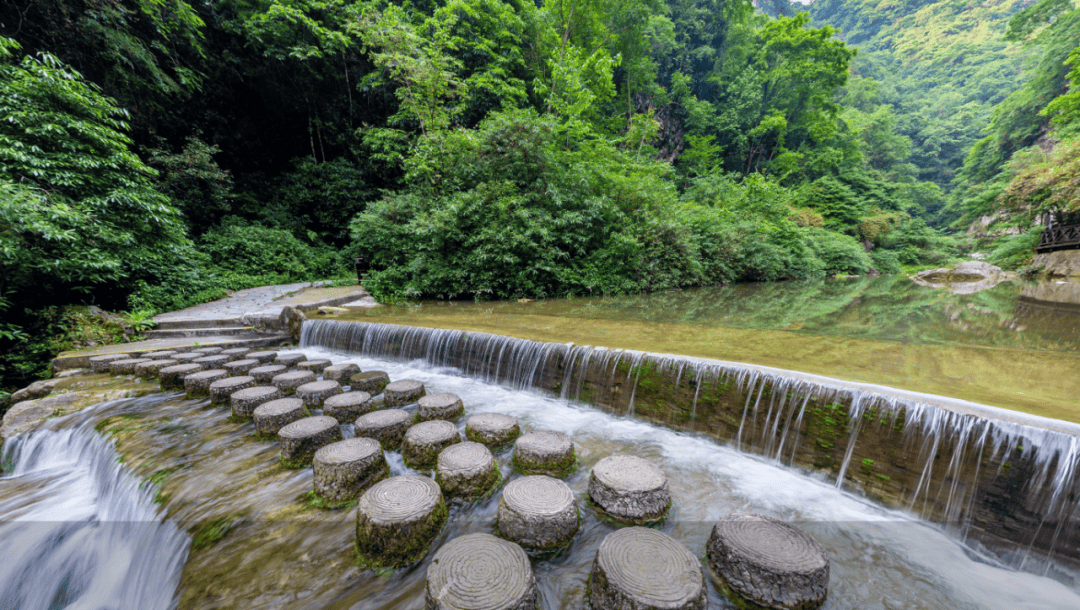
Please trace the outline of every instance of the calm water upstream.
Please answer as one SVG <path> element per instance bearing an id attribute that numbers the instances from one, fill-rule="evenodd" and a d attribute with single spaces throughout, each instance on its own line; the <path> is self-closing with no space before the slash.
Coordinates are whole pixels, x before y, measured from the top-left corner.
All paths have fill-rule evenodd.
<path id="1" fill-rule="evenodd" d="M 383 307 L 347 314 L 339 318 L 486 332 L 532 339 L 687 355 L 776 367 L 936 394 L 1078 422 L 1080 411 L 1080 283 L 1029 284 L 1010 281 L 968 296 L 916 285 L 906 277 L 886 277 L 747 284 L 637 296 L 558 299 L 530 302 L 424 302 L 417 305 Z"/>

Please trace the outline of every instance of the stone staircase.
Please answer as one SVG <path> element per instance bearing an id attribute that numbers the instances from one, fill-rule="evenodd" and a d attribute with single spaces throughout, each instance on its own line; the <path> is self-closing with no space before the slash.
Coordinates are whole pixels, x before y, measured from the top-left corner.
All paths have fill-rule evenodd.
<path id="1" fill-rule="evenodd" d="M 155 329 L 142 333 L 146 339 L 168 339 L 191 338 L 218 336 L 225 336 L 229 337 L 250 335 L 255 333 L 252 327 L 243 325 L 238 318 L 216 318 L 210 319 L 171 320 L 159 322 Z"/>

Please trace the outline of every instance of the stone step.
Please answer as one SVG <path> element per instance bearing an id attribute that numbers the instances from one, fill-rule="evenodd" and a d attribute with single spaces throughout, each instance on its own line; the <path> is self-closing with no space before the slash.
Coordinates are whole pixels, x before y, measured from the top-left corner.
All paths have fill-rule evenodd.
<path id="1" fill-rule="evenodd" d="M 244 334 L 252 331 L 251 327 L 236 326 L 231 327 L 195 328 L 163 329 L 159 329 L 146 331 L 142 334 L 148 339 L 184 338 L 191 337 L 218 336 L 232 336 Z"/>
<path id="2" fill-rule="evenodd" d="M 224 327 L 233 327 L 240 326 L 240 321 L 236 318 L 194 318 L 190 319 L 155 320 L 157 323 L 156 330 L 191 329 L 213 328 Z"/>
<path id="3" fill-rule="evenodd" d="M 149 339 L 142 341 L 77 350 L 61 353 L 52 363 L 54 371 L 76 368 L 89 368 L 89 358 L 93 356 L 117 353 L 135 353 L 139 354 L 152 351 L 192 347 L 195 342 L 190 338 L 183 337 L 179 338 L 173 337 L 161 339 Z M 201 347 L 219 347 L 226 349 L 242 347 L 253 348 L 267 348 L 282 345 L 289 341 L 288 335 L 277 334 L 271 335 L 260 335 L 252 333 L 247 335 L 227 336 L 219 335 L 203 338 L 197 341 Z"/>

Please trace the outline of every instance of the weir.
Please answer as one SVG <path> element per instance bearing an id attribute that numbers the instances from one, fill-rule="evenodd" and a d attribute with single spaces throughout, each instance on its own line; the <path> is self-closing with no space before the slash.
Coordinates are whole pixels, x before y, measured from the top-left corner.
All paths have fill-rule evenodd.
<path id="1" fill-rule="evenodd" d="M 525 340 L 493 334 L 372 323 L 319 320 L 303 322 L 300 345 L 396 360 L 422 359 L 432 364 L 457 368 L 467 375 L 519 389 L 537 390 L 678 430 L 701 434 L 785 465 L 810 469 L 833 480 L 838 488 L 860 492 L 886 505 L 904 509 L 940 526 L 969 545 L 986 547 L 1007 566 L 1049 576 L 1076 587 L 1074 572 L 1080 564 L 1080 472 L 1080 425 L 942 397 L 753 365 L 662 354 Z"/>

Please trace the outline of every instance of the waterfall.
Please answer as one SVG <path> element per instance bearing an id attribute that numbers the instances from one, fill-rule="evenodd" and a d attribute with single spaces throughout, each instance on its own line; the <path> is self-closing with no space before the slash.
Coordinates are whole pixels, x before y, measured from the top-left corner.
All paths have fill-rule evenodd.
<path id="1" fill-rule="evenodd" d="M 303 323 L 300 346 L 316 347 L 393 360 L 421 359 L 433 365 L 455 367 L 465 374 L 518 389 L 533 389 L 673 428 L 706 435 L 789 466 L 813 469 L 834 479 L 838 487 L 863 493 L 888 505 L 905 508 L 968 541 L 993 544 L 1005 563 L 1031 571 L 1053 571 L 1053 560 L 1080 564 L 1080 426 L 949 398 L 759 366 L 679 356 L 526 340 L 485 333 L 372 323 L 320 320 Z"/>

